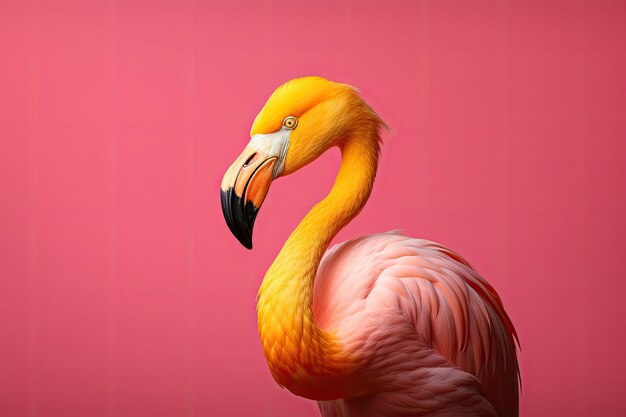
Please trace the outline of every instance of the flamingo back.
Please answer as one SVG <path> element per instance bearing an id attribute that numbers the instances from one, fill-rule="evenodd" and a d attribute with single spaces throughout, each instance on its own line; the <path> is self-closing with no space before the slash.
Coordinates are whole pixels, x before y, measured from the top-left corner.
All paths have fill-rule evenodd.
<path id="1" fill-rule="evenodd" d="M 455 367 L 477 379 L 481 393 L 500 417 L 516 417 L 518 413 L 519 372 L 516 351 L 517 335 L 498 295 L 485 279 L 463 258 L 446 247 L 430 241 L 406 237 L 394 232 L 366 236 L 337 245 L 327 251 L 320 265 L 314 286 L 313 301 L 314 314 L 319 326 L 327 330 L 348 329 L 342 332 L 345 345 L 358 346 L 373 330 L 372 326 L 380 327 L 382 310 L 391 306 L 399 312 L 398 317 L 406 322 L 420 344 L 440 355 Z"/>

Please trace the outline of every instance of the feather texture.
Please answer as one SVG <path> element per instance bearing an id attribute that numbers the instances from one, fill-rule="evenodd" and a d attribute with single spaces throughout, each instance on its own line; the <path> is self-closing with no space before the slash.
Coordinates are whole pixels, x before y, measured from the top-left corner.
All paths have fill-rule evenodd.
<path id="1" fill-rule="evenodd" d="M 376 387 L 376 393 L 365 393 L 376 398 L 375 405 L 389 411 L 398 408 L 401 412 L 416 415 L 438 412 L 442 415 L 458 415 L 459 397 L 473 391 L 471 398 L 479 403 L 482 396 L 488 402 L 482 415 L 517 416 L 518 402 L 518 372 L 515 331 L 495 291 L 463 258 L 445 247 L 434 242 L 406 237 L 393 232 L 366 236 L 336 245 L 325 254 L 317 274 L 313 295 L 314 314 L 320 328 L 336 333 L 347 351 L 359 356 L 361 363 L 367 364 L 369 382 Z M 349 413 L 354 407 L 342 400 L 323 403 L 324 415 L 368 415 Z M 392 384 L 394 393 L 381 396 L 379 387 Z M 421 396 L 430 397 L 433 410 L 423 410 L 426 399 Z M 449 404 L 444 400 L 448 393 Z"/>

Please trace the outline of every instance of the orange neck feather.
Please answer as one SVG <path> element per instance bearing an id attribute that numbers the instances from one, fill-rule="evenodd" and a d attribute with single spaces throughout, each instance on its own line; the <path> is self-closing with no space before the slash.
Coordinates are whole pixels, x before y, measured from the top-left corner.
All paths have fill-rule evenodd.
<path id="1" fill-rule="evenodd" d="M 288 239 L 283 248 L 266 274 L 258 294 L 258 325 L 264 352 L 272 374 L 278 383 L 299 395 L 318 400 L 342 397 L 341 376 L 349 372 L 351 365 L 337 337 L 330 332 L 320 329 L 314 319 L 312 298 L 313 284 L 320 261 L 334 236 L 357 215 L 365 204 L 371 192 L 378 164 L 378 126 L 371 131 L 351 137 L 340 144 L 342 160 L 339 172 L 330 193 L 308 213 Z"/>

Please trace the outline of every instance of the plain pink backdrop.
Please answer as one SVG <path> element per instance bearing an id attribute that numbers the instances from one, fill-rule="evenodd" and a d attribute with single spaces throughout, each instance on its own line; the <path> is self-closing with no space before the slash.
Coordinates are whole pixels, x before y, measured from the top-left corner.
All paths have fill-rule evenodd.
<path id="1" fill-rule="evenodd" d="M 357 86 L 394 131 L 386 137 L 378 180 L 367 208 L 337 239 L 393 229 L 444 243 L 466 256 L 496 287 L 521 336 L 522 417 L 626 415 L 624 351 L 626 199 L 624 189 L 626 143 L 626 3 L 599 1 L 385 1 L 231 2 L 175 1 L 2 1 L 0 9 L 0 416 L 84 417 L 273 416 L 317 416 L 316 405 L 277 388 L 266 367 L 256 330 L 255 295 L 265 270 L 298 220 L 330 188 L 340 158 L 335 150 L 298 174 L 276 181 L 257 220 L 254 251 L 248 253 L 230 234 L 221 215 L 218 187 L 223 173 L 247 142 L 251 121 L 274 88 L 291 77 L 316 74 Z"/>

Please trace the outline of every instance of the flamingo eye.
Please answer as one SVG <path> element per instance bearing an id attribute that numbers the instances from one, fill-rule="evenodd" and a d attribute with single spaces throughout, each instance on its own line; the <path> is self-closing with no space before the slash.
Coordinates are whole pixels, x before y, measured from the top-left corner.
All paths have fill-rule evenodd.
<path id="1" fill-rule="evenodd" d="M 297 126 L 298 122 L 297 118 L 292 116 L 288 116 L 290 117 L 285 118 L 283 122 L 283 126 L 288 129 L 293 129 Z"/>

